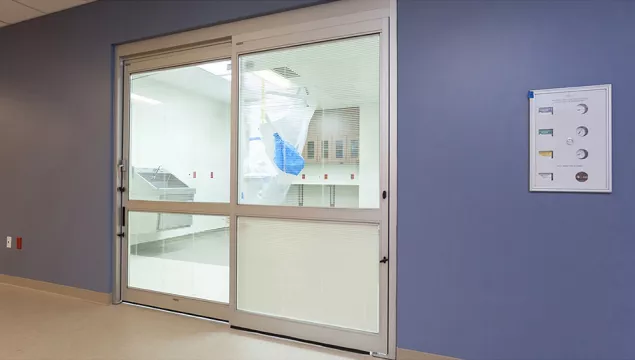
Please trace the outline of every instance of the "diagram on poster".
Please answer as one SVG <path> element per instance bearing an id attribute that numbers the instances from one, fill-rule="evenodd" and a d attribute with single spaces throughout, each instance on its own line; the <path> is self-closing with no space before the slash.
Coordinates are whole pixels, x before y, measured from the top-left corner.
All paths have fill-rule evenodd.
<path id="1" fill-rule="evenodd" d="M 529 91 L 530 116 L 530 191 L 579 192 L 612 192 L 611 117 L 611 84 L 594 86 Z"/>

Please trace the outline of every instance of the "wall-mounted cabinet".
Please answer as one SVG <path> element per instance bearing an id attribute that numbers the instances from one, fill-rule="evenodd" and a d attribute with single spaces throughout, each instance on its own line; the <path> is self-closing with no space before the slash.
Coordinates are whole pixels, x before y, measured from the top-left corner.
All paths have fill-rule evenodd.
<path id="1" fill-rule="evenodd" d="M 351 107 L 347 108 L 316 110 L 311 120 L 309 127 L 306 144 L 303 150 L 303 157 L 307 163 L 357 164 L 359 164 L 359 154 L 360 114 L 359 107 Z"/>

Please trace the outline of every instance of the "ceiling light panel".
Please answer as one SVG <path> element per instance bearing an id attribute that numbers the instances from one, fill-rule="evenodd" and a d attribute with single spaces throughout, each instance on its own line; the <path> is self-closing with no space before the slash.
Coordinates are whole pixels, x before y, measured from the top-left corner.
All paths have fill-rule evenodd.
<path id="1" fill-rule="evenodd" d="M 130 96 L 133 101 L 136 101 L 146 103 L 153 105 L 157 105 L 162 103 L 161 102 L 157 100 L 143 96 L 133 93 L 131 93 L 131 96 Z"/>
<path id="2" fill-rule="evenodd" d="M 218 76 L 229 75 L 231 74 L 231 60 L 222 61 L 198 65 L 198 67 L 213 74 Z"/>
<path id="3" fill-rule="evenodd" d="M 253 71 L 254 74 L 267 81 L 273 84 L 282 88 L 288 88 L 292 87 L 291 81 L 270 70 L 260 70 L 256 71 Z"/>

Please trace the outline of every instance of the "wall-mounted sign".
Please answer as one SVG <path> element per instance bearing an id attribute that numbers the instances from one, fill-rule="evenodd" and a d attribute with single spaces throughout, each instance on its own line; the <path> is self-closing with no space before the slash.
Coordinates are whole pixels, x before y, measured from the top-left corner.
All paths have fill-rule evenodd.
<path id="1" fill-rule="evenodd" d="M 612 188 L 611 103 L 611 85 L 600 85 L 581 87 L 538 90 L 529 91 L 530 115 L 530 191 L 575 192 L 611 192 Z"/>

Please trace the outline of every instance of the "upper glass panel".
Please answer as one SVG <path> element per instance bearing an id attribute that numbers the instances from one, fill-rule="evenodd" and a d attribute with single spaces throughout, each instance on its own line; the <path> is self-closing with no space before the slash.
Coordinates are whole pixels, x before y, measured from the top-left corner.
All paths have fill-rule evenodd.
<path id="1" fill-rule="evenodd" d="M 239 56 L 239 139 L 238 160 L 239 204 L 357 208 L 379 208 L 380 184 L 380 35 L 370 35 L 360 37 L 324 42 Z"/>
<path id="2" fill-rule="evenodd" d="M 130 144 L 129 199 L 134 200 L 189 202 L 207 202 L 228 203 L 230 196 L 230 126 L 231 64 L 229 59 L 191 66 L 136 74 L 131 76 L 130 113 Z"/>

